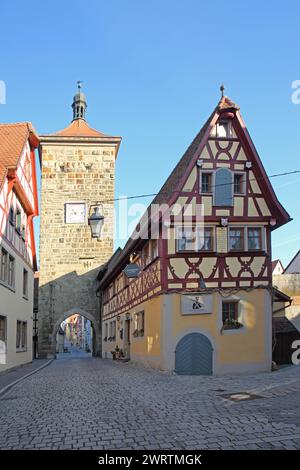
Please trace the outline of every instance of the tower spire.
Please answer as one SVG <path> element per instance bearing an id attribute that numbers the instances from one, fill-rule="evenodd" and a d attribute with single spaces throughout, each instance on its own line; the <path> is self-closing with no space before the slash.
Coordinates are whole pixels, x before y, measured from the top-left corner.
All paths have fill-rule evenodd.
<path id="1" fill-rule="evenodd" d="M 81 92 L 82 85 L 82 81 L 77 81 L 77 86 L 78 90 L 73 99 L 72 107 L 73 109 L 73 121 L 81 119 L 85 120 L 85 115 L 87 106 L 85 94 Z"/>
<path id="2" fill-rule="evenodd" d="M 222 83 L 220 87 L 221 95 L 222 99 L 224 96 L 225 87 L 223 83 Z"/>

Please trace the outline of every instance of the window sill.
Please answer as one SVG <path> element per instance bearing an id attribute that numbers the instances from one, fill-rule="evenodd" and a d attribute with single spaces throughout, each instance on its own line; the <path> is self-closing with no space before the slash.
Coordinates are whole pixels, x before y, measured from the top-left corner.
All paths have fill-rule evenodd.
<path id="1" fill-rule="evenodd" d="M 209 140 L 213 140 L 228 141 L 238 141 L 238 138 L 236 137 L 228 136 L 224 137 L 216 136 L 211 135 L 210 137 L 209 135 Z"/>
<path id="2" fill-rule="evenodd" d="M 16 353 L 20 353 L 27 352 L 27 348 L 17 348 L 16 351 Z"/>
<path id="3" fill-rule="evenodd" d="M 226 334 L 235 334 L 240 332 L 244 332 L 246 331 L 244 325 L 240 325 L 242 326 L 234 327 L 235 326 L 229 327 L 225 327 L 225 329 L 223 325 L 220 331 L 221 334 L 225 333 Z"/>
<path id="4" fill-rule="evenodd" d="M 216 253 L 216 250 L 177 250 L 176 253 L 178 254 L 182 254 L 195 255 L 195 253 L 203 254 L 206 253 Z"/>
<path id="5" fill-rule="evenodd" d="M 238 250 L 232 249 L 231 250 L 230 248 L 229 253 L 233 253 L 237 254 L 238 253 L 243 255 L 244 256 L 249 253 L 256 253 L 262 255 L 266 255 L 266 251 L 261 249 L 254 250 L 236 249 Z"/>
<path id="6" fill-rule="evenodd" d="M 29 297 L 24 295 L 22 296 L 24 300 L 29 301 Z"/>
<path id="7" fill-rule="evenodd" d="M 14 293 L 16 292 L 15 287 L 11 286 L 8 284 L 0 280 L 0 285 L 1 285 L 6 288 L 13 292 Z"/>

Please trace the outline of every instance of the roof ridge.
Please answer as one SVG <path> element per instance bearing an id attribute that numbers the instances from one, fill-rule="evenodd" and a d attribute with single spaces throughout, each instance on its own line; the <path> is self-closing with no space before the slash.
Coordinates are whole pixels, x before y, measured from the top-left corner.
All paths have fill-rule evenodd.
<path id="1" fill-rule="evenodd" d="M 22 122 L 12 123 L 0 123 L 0 126 L 7 127 L 12 126 L 10 127 L 21 126 L 23 125 L 24 126 L 30 124 L 28 125 L 32 125 L 31 121 L 20 121 Z"/>

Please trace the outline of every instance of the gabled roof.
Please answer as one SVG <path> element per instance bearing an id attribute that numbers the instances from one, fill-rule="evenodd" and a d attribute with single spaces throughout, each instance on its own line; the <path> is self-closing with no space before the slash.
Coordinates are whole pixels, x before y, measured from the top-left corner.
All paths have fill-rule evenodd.
<path id="1" fill-rule="evenodd" d="M 74 137 L 78 136 L 83 137 L 107 137 L 105 134 L 90 127 L 84 119 L 77 119 L 72 121 L 70 125 L 62 130 L 55 133 L 53 134 L 59 136 Z"/>
<path id="2" fill-rule="evenodd" d="M 273 260 L 272 263 L 271 267 L 272 271 L 273 272 L 279 262 L 283 271 L 284 271 L 284 269 L 280 259 L 275 259 L 277 260 Z"/>
<path id="3" fill-rule="evenodd" d="M 214 116 L 220 111 L 233 109 L 238 111 L 239 107 L 227 97 L 222 97 L 217 106 L 194 139 L 168 178 L 151 204 L 160 204 L 168 201 L 178 187 L 180 181 L 186 170 L 191 162 L 191 160 L 197 150 L 199 151 L 199 147 L 206 134 L 209 135 L 215 123 Z"/>
<path id="4" fill-rule="evenodd" d="M 293 299 L 287 294 L 281 291 L 277 288 L 274 286 L 273 285 L 272 291 L 273 301 L 276 302 L 289 302 L 291 303 Z"/>
<path id="5" fill-rule="evenodd" d="M 39 141 L 38 135 L 30 122 L 21 122 L 23 123 L 4 124 L 0 124 L 0 189 L 2 185 L 9 169 L 16 169 L 21 155 L 25 145 L 28 140 L 35 149 L 38 145 Z"/>
<path id="6" fill-rule="evenodd" d="M 285 274 L 289 268 L 292 264 L 297 258 L 300 254 L 300 250 L 298 250 L 298 251 L 287 266 L 286 267 L 284 271 Z"/>
<path id="7" fill-rule="evenodd" d="M 244 122 L 240 114 L 238 105 L 226 96 L 222 96 L 216 107 L 210 116 L 194 139 L 164 184 L 147 209 L 148 215 L 151 204 L 167 204 L 170 206 L 175 202 L 177 197 L 207 142 L 212 130 L 220 115 L 227 112 L 233 112 L 235 121 L 239 130 L 239 137 L 242 143 L 252 157 L 256 168 L 260 173 L 263 181 L 262 190 L 267 200 L 271 202 L 272 206 L 272 210 L 276 213 L 276 224 L 272 229 L 280 226 L 290 221 L 290 217 L 278 200 L 267 175 Z M 129 238 L 124 248 L 112 266 L 108 266 L 107 271 L 100 283 L 101 286 L 108 282 L 115 271 L 125 265 L 131 252 L 141 239 L 135 239 Z M 141 233 L 148 229 L 148 224 L 138 230 Z M 141 219 L 143 221 L 144 215 Z"/>
<path id="8" fill-rule="evenodd" d="M 284 317 L 273 317 L 272 321 L 273 323 L 273 329 L 275 333 L 289 333 L 293 332 L 294 333 L 298 333 L 297 329 L 287 318 L 283 316 Z"/>

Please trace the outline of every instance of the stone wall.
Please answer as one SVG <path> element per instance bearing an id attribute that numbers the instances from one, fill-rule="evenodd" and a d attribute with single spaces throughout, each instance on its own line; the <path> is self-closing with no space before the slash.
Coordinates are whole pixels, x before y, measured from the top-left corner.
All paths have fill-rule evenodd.
<path id="1" fill-rule="evenodd" d="M 293 324 L 300 332 L 300 274 L 283 274 L 281 275 L 274 275 L 272 279 L 273 281 L 273 286 L 278 288 L 278 289 L 293 298 L 292 303 L 289 307 L 286 303 L 286 309 L 279 315 L 285 315 Z"/>
<path id="2" fill-rule="evenodd" d="M 101 344 L 98 300 L 95 294 L 96 278 L 100 265 L 107 261 L 113 252 L 114 224 L 113 205 L 116 146 L 100 143 L 77 142 L 72 144 L 64 142 L 48 142 L 42 138 L 42 174 L 41 197 L 40 252 L 39 326 L 39 356 L 53 356 L 53 338 L 56 333 L 55 328 L 60 319 L 64 319 L 69 312 L 85 313 L 88 318 L 92 317 L 97 341 L 95 354 L 101 354 Z M 92 239 L 87 220 L 90 205 L 106 200 L 110 200 L 102 206 L 105 221 L 100 240 Z M 65 206 L 66 202 L 86 202 L 86 219 L 84 224 L 65 224 Z"/>

